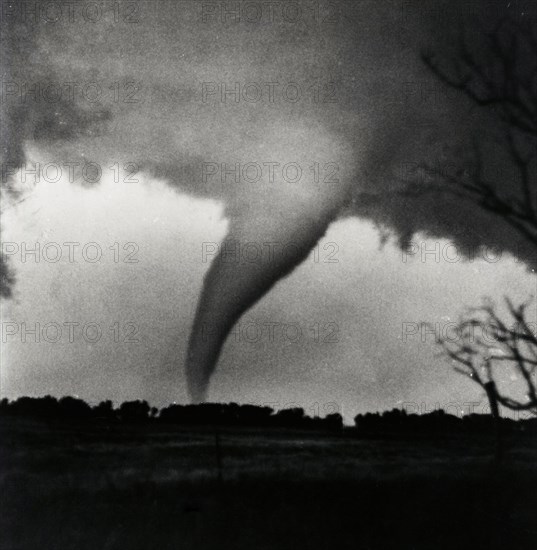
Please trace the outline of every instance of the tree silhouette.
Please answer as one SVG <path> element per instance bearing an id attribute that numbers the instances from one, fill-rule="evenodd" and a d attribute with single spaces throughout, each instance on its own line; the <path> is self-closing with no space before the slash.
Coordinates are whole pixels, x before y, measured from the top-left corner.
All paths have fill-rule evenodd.
<path id="1" fill-rule="evenodd" d="M 537 373 L 537 338 L 531 326 L 526 320 L 526 312 L 529 302 L 515 307 L 510 300 L 506 298 L 506 303 L 512 323 L 507 323 L 500 318 L 493 303 L 489 302 L 477 308 L 469 309 L 459 322 L 457 338 L 441 338 L 440 342 L 447 355 L 456 362 L 455 370 L 481 386 L 486 392 L 493 415 L 497 409 L 498 403 L 514 411 L 527 411 L 537 416 L 537 394 L 535 378 Z M 510 382 L 519 380 L 524 399 L 516 395 L 509 395 L 499 380 L 501 373 Z"/>
<path id="2" fill-rule="evenodd" d="M 339 430 L 343 428 L 343 419 L 340 413 L 331 413 L 326 416 L 323 421 L 326 428 L 330 430 Z"/>
<path id="3" fill-rule="evenodd" d="M 448 193 L 473 203 L 509 225 L 537 253 L 537 55 L 537 29 L 529 22 L 509 18 L 501 20 L 490 32 L 483 33 L 483 41 L 476 47 L 476 41 L 463 37 L 455 55 L 449 57 L 436 55 L 428 52 L 423 54 L 424 63 L 446 85 L 462 92 L 477 106 L 488 111 L 503 136 L 499 141 L 489 136 L 480 136 L 479 142 L 475 141 L 469 152 L 471 169 L 462 165 L 453 173 L 440 173 L 430 165 L 422 164 L 419 170 L 428 176 L 427 184 L 413 182 L 408 184 L 405 193 Z M 455 362 L 455 370 L 478 384 L 485 390 L 492 414 L 497 420 L 498 438 L 498 454 L 501 454 L 500 420 L 500 405 L 516 411 L 537 412 L 537 402 L 534 379 L 537 357 L 537 340 L 527 317 L 527 303 L 516 306 L 507 298 L 508 320 L 503 319 L 495 306 L 490 301 L 481 307 L 469 309 L 458 322 L 458 339 L 441 339 L 440 343 L 444 352 Z M 515 178 L 493 177 L 487 169 L 485 159 L 490 157 L 491 141 L 513 170 Z M 522 382 L 524 398 L 508 394 L 499 380 L 509 368 Z M 475 337 L 476 329 L 480 329 L 482 335 Z"/>
<path id="4" fill-rule="evenodd" d="M 294 427 L 298 427 L 304 422 L 305 413 L 303 408 L 286 408 L 278 411 L 274 418 L 275 424 L 281 426 Z"/>
<path id="5" fill-rule="evenodd" d="M 74 420 L 87 420 L 91 418 L 92 414 L 91 407 L 83 400 L 69 396 L 61 398 L 58 403 L 60 415 L 64 418 Z"/>
<path id="6" fill-rule="evenodd" d="M 434 192 L 451 194 L 472 202 L 505 222 L 537 252 L 537 197 L 536 176 L 537 152 L 537 28 L 521 20 L 503 19 L 489 32 L 483 34 L 484 40 L 476 47 L 475 42 L 463 37 L 455 55 L 447 58 L 429 53 L 423 53 L 423 60 L 432 72 L 445 84 L 462 92 L 478 106 L 487 109 L 501 130 L 503 138 L 500 142 L 488 136 L 473 144 L 470 154 L 470 168 L 461 165 L 455 173 L 441 174 L 428 164 L 422 164 L 419 169 L 429 177 L 427 186 L 414 182 L 409 183 L 405 192 L 414 193 Z M 442 339 L 441 344 L 449 357 L 457 363 L 456 370 L 480 385 L 486 392 L 493 415 L 499 415 L 498 403 L 513 410 L 537 411 L 534 379 L 537 342 L 526 317 L 527 304 L 516 306 L 506 299 L 510 321 L 503 321 L 492 303 L 471 309 L 461 318 L 458 328 L 461 339 L 455 342 Z M 497 378 L 499 364 L 511 366 L 525 383 L 525 401 L 503 393 Z M 490 153 L 491 141 L 500 146 L 502 155 L 513 169 L 516 177 L 507 180 L 491 176 L 486 170 L 485 159 Z M 492 338 L 486 343 L 483 338 L 471 339 L 477 327 L 485 331 L 491 326 L 496 327 Z"/>
<path id="7" fill-rule="evenodd" d="M 504 19 L 490 32 L 484 34 L 484 42 L 477 47 L 469 47 L 470 40 L 462 39 L 457 55 L 441 62 L 436 54 L 426 53 L 422 55 L 425 64 L 445 84 L 462 92 L 478 106 L 487 109 L 498 122 L 504 137 L 500 145 L 510 162 L 516 176 L 506 181 L 499 181 L 486 172 L 484 136 L 480 136 L 480 143 L 474 142 L 470 157 L 471 170 L 463 166 L 455 173 L 438 175 L 437 170 L 427 165 L 421 165 L 421 169 L 431 176 L 432 181 L 440 184 L 442 190 L 474 203 L 504 220 L 532 245 L 537 246 L 537 215 L 535 173 L 537 155 L 537 31 L 534 26 L 519 20 Z M 440 191 L 439 187 L 433 186 L 432 190 Z M 518 189 L 510 188 L 516 182 Z"/>
<path id="8" fill-rule="evenodd" d="M 119 409 L 119 415 L 122 421 L 129 423 L 139 423 L 147 421 L 149 419 L 150 407 L 147 401 L 136 400 L 122 403 Z"/>
<path id="9" fill-rule="evenodd" d="M 113 421 L 117 419 L 117 415 L 114 409 L 113 404 L 111 400 L 101 401 L 96 407 L 93 408 L 93 414 L 96 419 L 100 420 L 104 420 L 109 422 Z"/>

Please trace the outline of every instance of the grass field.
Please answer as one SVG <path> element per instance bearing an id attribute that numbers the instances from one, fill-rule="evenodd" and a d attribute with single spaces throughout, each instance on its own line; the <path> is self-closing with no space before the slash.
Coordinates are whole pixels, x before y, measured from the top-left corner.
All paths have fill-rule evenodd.
<path id="1" fill-rule="evenodd" d="M 33 549 L 124 549 L 341 549 L 504 549 L 533 548 L 537 537 L 537 442 L 527 438 L 512 442 L 508 460 L 501 467 L 491 463 L 492 442 L 486 438 L 452 437 L 406 441 L 390 439 L 363 440 L 337 435 L 275 431 L 261 433 L 250 430 L 222 430 L 220 435 L 221 481 L 214 431 L 157 427 L 103 428 L 48 427 L 28 422 L 7 423 L 4 419 L 0 424 L 1 437 L 0 480 L 1 507 L 0 543 L 3 550 Z"/>

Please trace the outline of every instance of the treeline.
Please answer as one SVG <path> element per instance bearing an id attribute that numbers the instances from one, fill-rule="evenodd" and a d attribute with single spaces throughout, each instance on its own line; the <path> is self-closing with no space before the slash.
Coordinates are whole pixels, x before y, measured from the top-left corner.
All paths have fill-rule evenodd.
<path id="1" fill-rule="evenodd" d="M 442 410 L 438 410 L 425 414 L 409 414 L 403 409 L 395 409 L 381 413 L 368 413 L 354 417 L 356 431 L 363 435 L 388 434 L 399 434 L 406 435 L 411 434 L 474 433 L 493 433 L 497 428 L 495 421 L 491 415 L 483 414 L 470 414 L 460 417 L 449 414 Z M 528 418 L 515 421 L 510 418 L 500 418 L 501 428 L 504 433 L 524 432 L 537 434 L 537 418 Z"/>
<path id="2" fill-rule="evenodd" d="M 12 401 L 4 398 L 0 402 L 0 417 L 24 418 L 54 422 L 101 424 L 154 424 L 188 426 L 213 426 L 308 429 L 339 431 L 343 430 L 343 419 L 339 413 L 329 414 L 323 418 L 307 416 L 303 408 L 289 408 L 276 411 L 270 407 L 235 403 L 208 403 L 196 405 L 170 405 L 160 410 L 151 406 L 145 401 L 128 401 L 115 408 L 111 401 L 104 401 L 93 407 L 81 399 L 70 397 L 57 398 L 50 396 L 40 397 L 22 397 Z M 473 414 L 460 418 L 440 410 L 421 415 L 407 414 L 405 410 L 394 409 L 381 413 L 358 414 L 354 419 L 354 428 L 344 428 L 347 432 L 367 437 L 375 435 L 465 433 L 492 433 L 496 428 L 491 415 Z M 537 434 L 537 418 L 515 421 L 504 417 L 501 421 L 504 432 L 524 432 Z"/>
<path id="3" fill-rule="evenodd" d="M 234 403 L 223 404 L 217 403 L 207 403 L 195 405 L 171 405 L 160 410 L 141 400 L 125 402 L 116 408 L 111 401 L 105 401 L 93 407 L 81 399 L 71 397 L 55 398 L 51 396 L 37 397 L 23 397 L 10 401 L 4 398 L 0 402 L 0 416 L 35 419 L 50 421 L 119 424 L 147 424 L 151 423 L 193 426 L 211 425 L 253 427 L 273 427 L 303 429 L 339 430 L 343 428 L 343 420 L 341 415 L 337 413 L 327 415 L 323 418 L 307 416 L 302 408 L 290 408 L 277 411 L 269 407 Z"/>

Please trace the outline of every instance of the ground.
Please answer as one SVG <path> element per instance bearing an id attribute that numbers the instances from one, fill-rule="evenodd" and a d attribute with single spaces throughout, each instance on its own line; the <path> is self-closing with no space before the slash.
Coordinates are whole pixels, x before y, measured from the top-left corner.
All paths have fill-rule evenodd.
<path id="1" fill-rule="evenodd" d="M 120 428 L 56 426 L 2 419 L 0 423 L 1 450 L 0 505 L 0 549 L 10 550 L 245 549 L 422 549 L 433 550 L 517 548 L 533 547 L 537 534 L 537 442 L 526 436 L 510 442 L 509 456 L 502 466 L 491 461 L 493 445 L 489 438 L 461 436 L 359 439 L 348 435 L 281 431 L 220 430 L 221 468 L 219 473 L 215 431 L 207 428 L 139 427 Z"/>

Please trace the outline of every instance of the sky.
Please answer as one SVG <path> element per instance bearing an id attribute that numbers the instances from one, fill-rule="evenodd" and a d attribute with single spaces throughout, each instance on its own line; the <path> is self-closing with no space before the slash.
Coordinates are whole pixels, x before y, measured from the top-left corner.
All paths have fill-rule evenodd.
<path id="1" fill-rule="evenodd" d="M 209 400 L 269 403 L 278 408 L 292 404 L 320 414 L 340 411 L 348 421 L 355 413 L 404 406 L 427 410 L 455 403 L 459 412 L 484 399 L 480 391 L 453 372 L 419 322 L 437 323 L 438 331 L 447 330 L 466 305 L 477 305 L 484 296 L 522 300 L 535 293 L 535 277 L 516 256 L 517 240 L 500 224 L 463 203 L 397 202 L 390 195 L 406 167 L 424 159 L 437 162 L 447 141 L 458 147 L 475 131 L 490 129 L 490 123 L 459 95 L 448 95 L 423 67 L 418 54 L 426 46 L 449 51 L 449 32 L 440 32 L 447 13 L 453 30 L 466 15 L 457 3 L 450 11 L 424 9 L 420 2 L 338 3 L 335 15 L 325 3 L 293 2 L 300 12 L 254 13 L 242 3 L 241 20 L 222 20 L 222 2 L 120 2 L 117 14 L 106 2 L 104 12 L 92 14 L 79 5 L 73 13 L 45 13 L 40 20 L 23 23 L 21 13 L 12 13 L 12 55 L 3 72 L 3 115 L 8 130 L 3 162 L 12 190 L 2 218 L 2 242 L 16 277 L 12 298 L 3 301 L 1 395 L 13 398 L 22 395 L 78 395 L 88 401 L 146 399 L 156 406 L 189 400 L 184 365 L 200 292 L 220 296 L 253 288 L 239 323 L 227 338 L 209 389 Z M 219 345 L 217 320 L 228 305 L 213 300 L 198 319 L 203 350 Z M 231 243 L 241 245 L 238 266 L 221 269 L 210 262 Z M 268 242 L 300 248 L 284 264 L 266 260 Z M 266 295 L 252 280 L 258 276 L 244 255 L 260 252 L 263 275 L 269 272 Z M 30 333 L 23 342 L 23 322 L 26 329 L 50 325 L 38 343 Z M 202 282 L 211 264 L 216 272 L 213 290 Z M 36 182 L 30 171 L 37 164 L 48 171 Z M 40 242 L 39 260 L 24 252 Z M 24 96 L 24 91 L 37 83 L 38 98 Z M 393 237 L 382 245 L 378 224 Z M 372 206 L 364 205 L 363 194 L 376 195 Z M 310 252 L 309 235 L 321 238 Z M 238 85 L 240 97 L 223 94 Z M 63 89 L 58 101 L 45 94 Z M 297 166 L 304 172 L 296 182 L 293 173 Z M 403 240 L 409 247 L 410 255 L 397 246 Z M 462 257 L 469 248 L 476 258 Z"/>
<path id="2" fill-rule="evenodd" d="M 93 403 L 110 398 L 117 402 L 143 398 L 157 406 L 188 401 L 183 365 L 190 328 L 202 279 L 227 227 L 221 202 L 181 195 L 156 180 L 118 185 L 110 177 L 97 188 L 85 190 L 66 182 L 51 193 L 46 184 L 6 216 L 4 243 L 19 243 L 19 250 L 9 256 L 18 276 L 13 298 L 3 303 L 2 395 L 12 398 L 22 395 L 77 395 Z M 334 223 L 311 256 L 249 311 L 227 341 L 209 393 L 212 400 L 274 404 L 277 408 L 296 404 L 317 415 L 340 410 L 348 422 L 356 413 L 402 407 L 423 412 L 446 406 L 453 413 L 469 412 L 470 402 L 481 412 L 486 402 L 480 390 L 452 371 L 448 362 L 439 355 L 434 336 L 447 334 L 466 305 L 477 305 L 485 295 L 500 301 L 505 294 L 520 301 L 535 293 L 535 278 L 521 262 L 492 248 L 476 252 L 471 262 L 447 241 L 414 237 L 410 256 L 391 243 L 381 248 L 377 229 L 369 222 L 348 218 Z M 420 321 L 434 323 L 436 335 L 419 328 Z M 31 251 L 39 242 L 38 259 Z M 37 327 L 40 341 L 30 332 Z"/>

